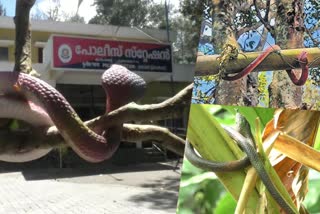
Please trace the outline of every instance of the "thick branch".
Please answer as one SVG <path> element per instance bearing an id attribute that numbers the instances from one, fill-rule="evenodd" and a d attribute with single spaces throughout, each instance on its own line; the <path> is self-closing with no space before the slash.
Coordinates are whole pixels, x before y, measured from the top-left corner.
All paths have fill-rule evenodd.
<path id="1" fill-rule="evenodd" d="M 295 68 L 299 68 L 299 64 L 297 60 L 297 56 L 303 51 L 307 51 L 308 55 L 308 61 L 310 67 L 315 67 L 320 66 L 320 48 L 301 48 L 299 49 L 293 49 L 281 50 L 281 56 L 275 53 L 268 56 L 265 60 L 260 63 L 254 71 L 262 71 L 285 70 L 292 69 L 291 65 Z M 209 56 L 198 56 L 196 65 L 195 69 L 196 73 L 195 74 L 196 76 L 213 75 L 219 73 L 219 60 L 216 59 L 220 56 L 218 55 L 213 55 Z M 230 60 L 225 66 L 226 71 L 229 73 L 236 73 L 242 70 L 246 67 L 259 56 L 262 52 L 251 52 L 249 53 L 239 54 L 237 60 Z"/>
<path id="2" fill-rule="evenodd" d="M 159 104 L 139 105 L 132 103 L 122 107 L 106 115 L 101 116 L 86 122 L 88 126 L 99 133 L 115 125 L 124 123 L 126 121 L 137 121 L 156 120 L 182 116 L 183 110 L 189 107 L 190 103 L 193 86 L 193 84 L 192 83 L 173 97 Z M 55 126 L 53 126 L 44 130 L 34 128 L 28 131 L 22 132 L 6 130 L 0 130 L 0 153 L 14 153 L 18 151 L 39 148 L 55 147 L 66 144 Z M 146 125 L 133 125 L 125 124 L 123 130 L 123 139 L 127 141 L 155 140 L 161 143 L 165 147 L 181 155 L 183 154 L 184 142 L 182 139 L 171 133 L 168 129 L 156 126 Z"/>
<path id="3" fill-rule="evenodd" d="M 55 148 L 61 146 L 66 146 L 65 142 L 61 135 L 54 131 L 47 131 L 38 129 L 24 132 L 12 131 L 0 131 L 0 154 L 7 153 L 15 153 L 19 151 L 26 151 L 37 148 Z M 166 148 L 182 156 L 184 151 L 184 140 L 172 133 L 167 129 L 162 127 L 151 125 L 142 125 L 124 124 L 122 132 L 122 140 L 130 142 L 137 142 L 150 140 L 154 140 L 158 143 L 162 145 Z"/>
<path id="4" fill-rule="evenodd" d="M 178 93 L 173 97 L 166 100 L 160 103 L 156 104 L 139 105 L 134 103 L 130 103 L 109 113 L 110 114 L 100 116 L 86 122 L 86 124 L 96 132 L 100 132 L 107 129 L 112 126 L 120 124 L 129 121 L 142 122 L 140 121 L 161 120 L 171 118 L 177 118 L 182 116 L 184 112 L 183 109 L 189 108 L 193 87 L 192 83 Z M 55 127 L 51 127 L 51 132 L 59 132 Z"/>
<path id="5" fill-rule="evenodd" d="M 143 125 L 125 124 L 123 128 L 122 137 L 123 141 L 135 142 L 151 140 L 155 140 L 161 144 L 161 145 L 170 150 L 182 156 L 183 156 L 184 152 L 184 147 L 185 141 L 176 135 L 172 133 L 166 128 L 161 127 L 152 125 Z"/>

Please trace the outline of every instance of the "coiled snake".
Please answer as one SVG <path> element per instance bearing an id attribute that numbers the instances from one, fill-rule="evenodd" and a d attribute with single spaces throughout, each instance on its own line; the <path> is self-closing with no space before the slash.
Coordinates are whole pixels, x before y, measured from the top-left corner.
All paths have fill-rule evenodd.
<path id="1" fill-rule="evenodd" d="M 54 124 L 57 128 L 68 145 L 82 158 L 90 162 L 99 162 L 107 159 L 111 157 L 117 149 L 120 143 L 120 137 L 121 125 L 108 129 L 108 133 L 96 133 L 91 130 L 85 125 L 65 98 L 53 87 L 41 80 L 24 73 L 14 72 L 0 72 L 0 105 L 0 117 L 8 117 L 15 118 L 38 125 L 49 125 Z M 146 84 L 141 77 L 122 66 L 118 65 L 114 65 L 102 74 L 102 84 L 107 95 L 106 106 L 106 113 L 128 103 L 136 100 L 142 96 L 145 90 Z M 11 108 L 5 105 L 14 105 L 12 95 L 21 97 L 30 104 L 30 110 L 19 109 L 19 107 Z M 30 120 L 30 113 L 34 113 L 31 117 L 40 122 L 40 124 Z M 46 154 L 44 150 L 39 156 Z M 21 111 L 20 115 L 14 112 Z M 29 157 L 30 161 L 33 158 Z"/>
<path id="2" fill-rule="evenodd" d="M 273 45 L 269 47 L 258 56 L 255 60 L 251 62 L 248 66 L 238 73 L 233 75 L 227 74 L 223 74 L 225 75 L 221 78 L 228 81 L 230 81 L 237 80 L 247 75 L 255 69 L 268 55 L 272 53 L 276 53 L 280 55 L 281 58 L 285 61 L 282 56 L 280 52 L 281 48 L 277 45 Z M 303 51 L 298 55 L 297 59 L 297 63 L 298 62 L 301 68 L 301 74 L 299 78 L 298 78 L 292 70 L 286 70 L 287 73 L 293 84 L 297 86 L 303 86 L 306 82 L 308 78 L 308 70 L 309 72 L 308 64 L 307 51 Z"/>

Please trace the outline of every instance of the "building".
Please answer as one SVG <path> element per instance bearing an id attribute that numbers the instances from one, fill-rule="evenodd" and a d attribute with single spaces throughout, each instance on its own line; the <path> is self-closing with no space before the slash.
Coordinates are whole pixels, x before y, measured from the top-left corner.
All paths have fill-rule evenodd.
<path id="1" fill-rule="evenodd" d="M 141 49 L 146 48 L 155 48 L 155 50 L 166 50 L 169 54 L 166 63 L 168 69 L 159 68 L 159 64 L 136 67 L 134 71 L 144 78 L 148 84 L 147 88 L 147 92 L 141 103 L 158 103 L 172 96 L 193 81 L 193 65 L 172 64 L 171 53 L 171 44 L 167 42 L 167 32 L 154 29 L 140 29 L 133 27 L 129 27 L 58 22 L 39 20 L 31 21 L 32 41 L 32 57 L 33 67 L 41 74 L 41 78 L 58 89 L 66 98 L 71 104 L 80 116 L 85 120 L 101 114 L 105 111 L 105 96 L 100 84 L 100 77 L 110 61 L 104 61 L 103 56 L 108 52 L 114 55 L 120 54 L 112 47 L 116 46 L 120 47 L 133 46 Z M 14 49 L 15 27 L 12 17 L 6 17 L 0 16 L 0 62 L 1 70 L 12 70 L 14 66 Z M 170 120 L 162 121 L 161 124 L 175 130 L 176 132 L 185 133 L 185 128 L 187 124 L 186 117 L 181 120 Z M 72 58 L 68 54 L 73 53 L 73 48 L 77 48 L 77 52 L 83 56 L 79 56 L 77 64 L 69 63 Z M 88 62 L 88 60 L 94 53 L 96 58 L 98 56 L 102 56 L 100 62 Z M 175 33 L 170 33 L 170 41 L 175 41 Z M 124 63 L 129 60 L 120 57 L 117 59 Z M 72 41 L 74 46 L 67 45 L 66 41 Z M 63 63 L 57 63 L 57 60 L 64 61 Z M 129 65 L 134 61 L 129 61 Z M 107 50 L 106 46 L 111 47 Z M 124 47 L 122 52 L 126 51 Z"/>

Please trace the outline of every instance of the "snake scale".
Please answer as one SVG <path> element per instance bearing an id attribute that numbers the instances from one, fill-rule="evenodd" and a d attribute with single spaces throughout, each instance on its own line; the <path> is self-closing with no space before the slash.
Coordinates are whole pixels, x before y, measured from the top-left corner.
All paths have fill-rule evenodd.
<path id="1" fill-rule="evenodd" d="M 33 103 L 45 112 L 53 123 L 57 128 L 68 145 L 82 158 L 90 162 L 99 162 L 107 159 L 111 157 L 117 149 L 120 143 L 120 136 L 121 126 L 112 127 L 104 133 L 95 133 L 86 126 L 62 94 L 53 87 L 41 80 L 24 73 L 16 72 L 0 72 L 0 97 L 11 102 L 10 97 L 21 97 L 25 100 Z M 136 100 L 143 95 L 146 87 L 146 83 L 141 77 L 122 66 L 118 65 L 113 65 L 110 69 L 106 70 L 102 76 L 102 83 L 107 95 L 106 103 L 106 113 L 128 103 Z M 22 114 L 17 119 L 29 121 Z M 2 107 L 0 113 L 1 114 Z"/>

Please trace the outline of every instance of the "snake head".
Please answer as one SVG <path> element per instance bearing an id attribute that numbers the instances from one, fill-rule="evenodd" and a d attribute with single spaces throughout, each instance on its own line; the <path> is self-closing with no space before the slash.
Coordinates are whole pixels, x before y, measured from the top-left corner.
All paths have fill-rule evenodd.
<path id="1" fill-rule="evenodd" d="M 122 106 L 128 103 L 136 101 L 141 98 L 144 94 L 146 87 L 146 82 L 138 75 L 132 72 L 125 67 L 120 65 L 113 65 L 107 70 L 106 70 L 102 76 L 102 84 L 104 89 L 107 95 L 107 113 Z"/>

